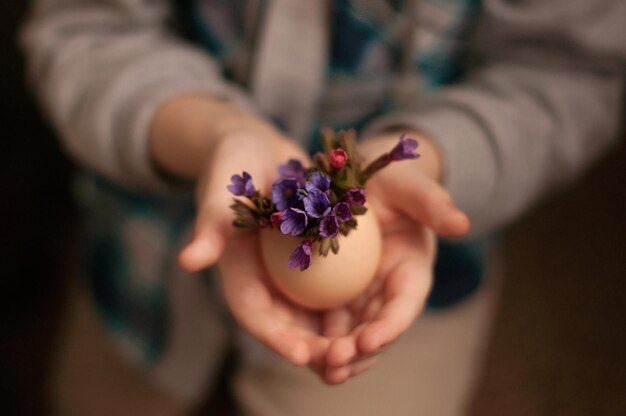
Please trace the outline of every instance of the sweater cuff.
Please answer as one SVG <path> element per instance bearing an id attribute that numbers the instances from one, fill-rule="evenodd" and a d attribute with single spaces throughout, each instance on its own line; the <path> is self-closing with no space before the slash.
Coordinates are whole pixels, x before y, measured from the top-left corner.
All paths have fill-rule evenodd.
<path id="1" fill-rule="evenodd" d="M 410 128 L 421 132 L 436 145 L 442 155 L 443 171 L 443 184 L 450 193 L 456 205 L 469 215 L 470 219 L 478 218 L 481 211 L 488 209 L 487 205 L 493 193 L 498 172 L 497 151 L 486 130 L 470 112 L 448 106 L 436 106 L 411 113 L 394 113 L 383 116 L 371 123 L 364 131 L 364 136 L 371 137 L 393 128 Z M 480 225 L 473 221 L 472 236 L 481 233 Z"/>

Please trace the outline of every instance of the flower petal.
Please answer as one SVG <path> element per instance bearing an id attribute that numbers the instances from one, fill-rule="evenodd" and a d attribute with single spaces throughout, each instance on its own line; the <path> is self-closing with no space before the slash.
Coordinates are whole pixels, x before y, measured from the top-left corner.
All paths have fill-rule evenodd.
<path id="1" fill-rule="evenodd" d="M 289 268 L 295 268 L 299 267 L 301 271 L 305 270 L 310 266 L 311 262 L 312 242 L 306 240 L 294 250 L 291 254 L 289 258 L 288 265 Z"/>

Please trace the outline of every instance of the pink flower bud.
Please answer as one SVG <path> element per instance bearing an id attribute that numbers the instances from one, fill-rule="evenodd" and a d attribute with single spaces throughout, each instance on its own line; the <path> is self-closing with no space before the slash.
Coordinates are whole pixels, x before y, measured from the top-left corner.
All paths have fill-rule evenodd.
<path id="1" fill-rule="evenodd" d="M 336 148 L 338 149 L 334 149 L 330 152 L 329 159 L 329 163 L 332 168 L 338 170 L 344 167 L 348 159 L 348 156 L 345 150 L 341 148 Z"/>
<path id="2" fill-rule="evenodd" d="M 283 211 L 278 211 L 280 212 L 275 212 L 271 214 L 270 219 L 271 222 L 274 227 L 280 227 L 284 213 Z"/>

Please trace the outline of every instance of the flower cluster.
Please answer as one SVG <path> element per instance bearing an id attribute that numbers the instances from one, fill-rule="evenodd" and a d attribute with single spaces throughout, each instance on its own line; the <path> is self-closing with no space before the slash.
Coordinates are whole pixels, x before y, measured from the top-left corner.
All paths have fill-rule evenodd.
<path id="1" fill-rule="evenodd" d="M 310 266 L 313 243 L 319 242 L 319 255 L 326 256 L 329 251 L 338 252 L 339 246 L 337 238 L 339 234 L 346 235 L 357 226 L 356 216 L 364 214 L 366 198 L 364 187 L 367 180 L 375 173 L 392 162 L 420 157 L 415 151 L 418 145 L 417 141 L 402 135 L 398 144 L 389 152 L 384 154 L 362 169 L 361 160 L 356 150 L 356 137 L 354 131 L 342 131 L 337 134 L 326 128 L 322 133 L 324 151 L 315 154 L 313 167 L 305 168 L 300 161 L 293 159 L 278 168 L 279 178 L 273 183 L 271 198 L 261 194 L 254 186 L 251 175 L 244 171 L 241 175 L 233 175 L 228 189 L 233 195 L 247 198 L 248 203 L 237 198 L 231 207 L 236 215 L 234 226 L 250 228 L 275 228 L 284 234 L 300 237 L 304 240 L 290 255 L 288 266 L 305 270 Z"/>

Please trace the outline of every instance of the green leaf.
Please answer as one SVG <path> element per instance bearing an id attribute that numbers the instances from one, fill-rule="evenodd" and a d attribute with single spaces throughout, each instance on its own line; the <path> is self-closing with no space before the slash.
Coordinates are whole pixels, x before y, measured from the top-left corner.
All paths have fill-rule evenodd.
<path id="1" fill-rule="evenodd" d="M 324 154 L 320 152 L 317 152 L 314 156 L 314 162 L 316 167 L 321 171 L 327 174 L 331 174 L 331 169 L 329 164 L 328 157 Z"/>
<path id="2" fill-rule="evenodd" d="M 271 199 L 266 196 L 260 194 L 254 198 L 255 205 L 260 213 L 265 216 L 269 216 L 274 210 L 274 205 Z"/>
<path id="3" fill-rule="evenodd" d="M 259 228 L 258 220 L 256 211 L 241 201 L 233 198 L 234 203 L 229 207 L 234 211 L 235 215 L 235 219 L 233 223 L 236 227 L 245 228 Z"/>
<path id="4" fill-rule="evenodd" d="M 346 190 L 360 186 L 360 184 L 357 177 L 357 173 L 354 168 L 350 165 L 347 165 L 345 169 L 345 178 L 342 182 L 342 187 Z"/>
<path id="5" fill-rule="evenodd" d="M 352 166 L 354 168 L 358 168 L 360 161 L 360 156 L 358 153 L 357 146 L 356 131 L 352 129 L 340 131 L 338 135 L 339 139 L 339 145 L 345 150 L 348 155 L 348 161 Z"/>
<path id="6" fill-rule="evenodd" d="M 331 129 L 327 127 L 321 129 L 321 139 L 324 152 L 327 155 L 329 155 L 331 151 L 336 147 L 337 140 L 335 132 Z"/>
<path id="7" fill-rule="evenodd" d="M 320 244 L 319 251 L 320 256 L 327 257 L 328 253 L 331 248 L 331 239 L 325 238 L 323 239 L 322 239 Z"/>
<path id="8" fill-rule="evenodd" d="M 353 215 L 362 215 L 366 213 L 368 209 L 364 206 L 352 205 L 350 208 L 351 211 Z"/>
<path id="9" fill-rule="evenodd" d="M 359 180 L 362 186 L 366 185 L 365 184 L 375 173 L 389 165 L 390 162 L 388 153 L 385 153 L 373 161 L 361 172 Z"/>

